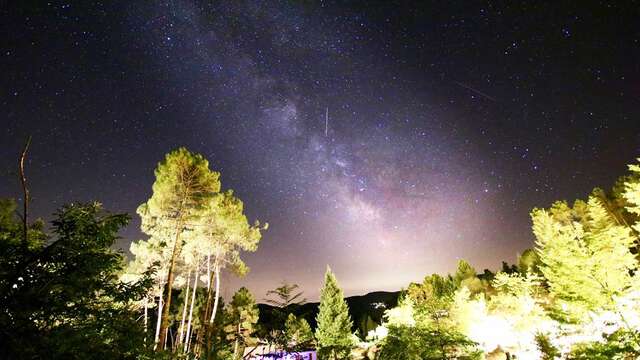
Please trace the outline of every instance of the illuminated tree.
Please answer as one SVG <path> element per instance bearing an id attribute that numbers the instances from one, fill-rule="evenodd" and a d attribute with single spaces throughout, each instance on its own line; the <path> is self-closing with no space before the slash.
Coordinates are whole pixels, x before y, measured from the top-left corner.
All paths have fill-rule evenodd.
<path id="1" fill-rule="evenodd" d="M 479 359 L 481 353 L 475 348 L 475 344 L 455 328 L 449 318 L 449 310 L 440 309 L 434 312 L 429 312 L 416 306 L 410 298 L 406 297 L 400 300 L 398 307 L 386 311 L 384 316 L 386 321 L 385 325 L 389 331 L 381 343 L 378 358 L 388 360 L 456 359 Z M 465 286 L 464 290 L 467 295 L 469 291 Z"/>
<path id="2" fill-rule="evenodd" d="M 521 274 L 534 273 L 539 273 L 538 267 L 540 262 L 538 255 L 534 249 L 526 249 L 518 258 L 518 269 Z"/>
<path id="3" fill-rule="evenodd" d="M 194 223 L 198 221 L 207 202 L 212 196 L 220 190 L 219 173 L 210 170 L 208 161 L 202 155 L 190 153 L 186 148 L 180 148 L 167 154 L 164 160 L 158 164 L 155 173 L 156 179 L 152 187 L 153 193 L 150 199 L 137 209 L 142 219 L 141 229 L 147 234 L 163 239 L 172 250 L 167 273 L 166 288 L 164 298 L 164 303 L 159 330 L 158 349 L 162 349 L 165 344 L 172 290 L 175 278 L 176 264 L 184 241 L 183 237 L 192 231 Z"/>
<path id="4" fill-rule="evenodd" d="M 406 326 L 390 327 L 388 333 L 383 342 L 377 358 L 388 360 L 414 360 L 435 359 L 478 360 L 482 359 L 482 352 L 475 348 L 476 344 L 460 333 L 450 328 L 435 328 L 431 326 L 421 325 L 412 327 Z"/>
<path id="5" fill-rule="evenodd" d="M 624 178 L 623 185 L 624 189 L 623 196 L 627 203 L 626 210 L 637 217 L 640 217 L 640 164 L 633 164 L 628 166 L 633 175 Z M 636 232 L 640 233 L 640 222 L 636 222 L 633 226 Z"/>
<path id="6" fill-rule="evenodd" d="M 614 298 L 624 294 L 633 284 L 631 273 L 638 267 L 636 261 L 630 250 L 635 240 L 629 228 L 618 224 L 597 198 L 592 196 L 587 203 L 578 200 L 572 209 L 564 202 L 556 202 L 550 210 L 535 209 L 532 211 L 533 229 L 536 239 L 537 250 L 541 261 L 540 269 L 548 283 L 551 294 L 559 300 L 558 312 L 569 319 L 580 319 L 587 310 L 609 309 L 613 306 Z"/>
<path id="7" fill-rule="evenodd" d="M 220 288 L 220 273 L 223 268 L 229 268 L 235 273 L 241 276 L 246 274 L 249 270 L 240 257 L 240 251 L 255 251 L 261 238 L 261 231 L 267 229 L 267 224 L 262 226 L 256 221 L 252 226 L 248 221 L 244 213 L 244 207 L 242 201 L 233 195 L 233 191 L 229 190 L 215 196 L 208 201 L 205 207 L 202 220 L 196 234 L 205 242 L 200 251 L 206 255 L 208 284 L 215 283 L 208 287 L 207 299 L 204 316 L 208 321 L 207 333 L 198 336 L 208 335 L 214 323 L 218 311 Z M 209 353 L 211 342 L 209 338 L 205 341 L 207 349 Z"/>
<path id="8" fill-rule="evenodd" d="M 262 329 L 263 335 L 268 342 L 285 349 L 288 345 L 288 340 L 285 331 L 285 322 L 290 312 L 296 307 L 304 303 L 307 299 L 303 298 L 303 291 L 297 291 L 298 285 L 285 283 L 273 290 L 269 290 L 266 294 L 268 298 L 264 299 L 266 303 L 274 307 L 270 312 L 271 318 L 267 325 Z"/>
<path id="9" fill-rule="evenodd" d="M 252 294 L 245 287 L 241 287 L 234 295 L 225 312 L 225 318 L 228 324 L 225 326 L 226 338 L 234 344 L 233 349 L 233 358 L 238 359 L 242 357 L 244 347 L 255 342 L 251 335 L 255 332 L 255 326 L 258 320 L 259 312 Z"/>
<path id="10" fill-rule="evenodd" d="M 129 249 L 134 258 L 128 263 L 126 274 L 122 277 L 127 281 L 135 281 L 141 278 L 146 271 L 152 267 L 157 268 L 153 274 L 153 286 L 149 288 L 149 292 L 142 300 L 140 305 L 144 310 L 145 333 L 147 328 L 148 306 L 153 303 L 157 296 L 157 311 L 154 343 L 158 343 L 163 307 L 163 290 L 166 283 L 166 279 L 170 256 L 171 256 L 171 249 L 165 245 L 158 237 L 154 236 L 146 240 L 141 240 L 132 242 Z"/>
<path id="11" fill-rule="evenodd" d="M 456 272 L 453 277 L 453 280 L 455 284 L 457 289 L 464 287 L 468 288 L 471 293 L 475 294 L 479 293 L 483 291 L 487 284 L 478 278 L 476 270 L 465 260 L 461 259 L 458 263 Z"/>
<path id="12" fill-rule="evenodd" d="M 450 306 L 456 291 L 462 287 L 468 288 L 472 294 L 480 293 L 490 286 L 488 281 L 479 279 L 474 268 L 466 260 L 459 260 L 457 267 L 456 272 L 452 277 L 451 275 L 443 276 L 435 274 L 425 277 L 422 284 L 410 284 L 406 293 L 416 307 L 422 311 L 433 313 L 441 310 L 445 310 Z"/>
<path id="13" fill-rule="evenodd" d="M 307 321 L 303 318 L 298 318 L 293 314 L 289 314 L 286 321 L 285 320 L 284 330 L 286 341 L 286 347 L 288 351 L 296 351 L 303 350 L 312 345 L 314 339 L 312 330 Z"/>
<path id="14" fill-rule="evenodd" d="M 318 344 L 318 353 L 319 359 L 337 360 L 338 359 L 346 359 L 352 346 L 352 341 L 351 332 L 352 322 L 348 310 L 348 305 L 344 299 L 342 290 L 339 287 L 336 278 L 328 266 L 325 276 L 324 285 L 320 293 L 320 299 L 319 312 L 317 316 L 317 328 L 315 334 Z"/>
<path id="15" fill-rule="evenodd" d="M 574 345 L 567 358 L 571 360 L 609 360 L 614 359 L 618 360 L 635 359 L 640 359 L 640 349 L 638 345 L 637 333 L 630 331 L 621 329 L 611 334 L 604 335 L 604 341 L 599 342 L 579 343 Z"/>
<path id="16" fill-rule="evenodd" d="M 417 307 L 423 308 L 433 312 L 438 310 L 447 308 L 451 301 L 457 287 L 454 280 L 451 276 L 444 277 L 438 274 L 432 274 L 432 275 L 425 277 L 422 284 L 411 283 L 407 290 L 407 295 Z"/>

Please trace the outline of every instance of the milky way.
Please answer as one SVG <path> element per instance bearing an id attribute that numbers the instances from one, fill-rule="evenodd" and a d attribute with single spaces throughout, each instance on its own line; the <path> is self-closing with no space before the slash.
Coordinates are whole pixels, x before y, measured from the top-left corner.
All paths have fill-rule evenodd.
<path id="1" fill-rule="evenodd" d="M 131 212 L 150 195 L 154 165 L 170 150 L 181 145 L 205 155 L 222 174 L 223 188 L 232 188 L 244 202 L 250 218 L 271 223 L 257 252 L 245 256 L 253 271 L 243 280 L 227 276 L 234 286 L 247 285 L 259 296 L 282 280 L 299 283 L 311 298 L 316 296 L 326 264 L 331 265 L 348 295 L 379 289 L 396 290 L 432 272 L 452 271 L 458 258 L 466 258 L 479 268 L 497 268 L 501 260 L 514 261 L 517 253 L 532 245 L 528 213 L 533 206 L 547 206 L 554 199 L 583 197 L 594 185 L 608 186 L 640 152 L 637 115 L 639 88 L 638 29 L 626 8 L 554 8 L 532 3 L 500 9 L 490 5 L 385 5 L 300 2 L 211 2 L 186 0 L 113 4 L 73 2 L 9 9 L 3 25 L 11 40 L 2 50 L 4 63 L 2 98 L 9 130 L 2 134 L 2 168 L 12 172 L 17 152 L 27 134 L 35 136 L 29 166 L 37 215 L 46 216 L 63 203 L 99 199 L 111 210 Z M 136 218 L 123 235 L 122 248 L 141 236 Z M 20 196 L 14 180 L 0 183 L 2 194 Z"/>

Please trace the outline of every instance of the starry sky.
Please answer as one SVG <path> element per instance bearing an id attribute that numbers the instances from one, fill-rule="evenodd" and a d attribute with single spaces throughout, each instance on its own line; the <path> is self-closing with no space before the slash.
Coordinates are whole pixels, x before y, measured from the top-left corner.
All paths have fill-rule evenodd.
<path id="1" fill-rule="evenodd" d="M 28 134 L 34 136 L 27 166 L 35 214 L 47 218 L 58 207 L 68 202 L 98 200 L 112 211 L 132 213 L 133 220 L 117 246 L 127 249 L 130 241 L 142 238 L 135 209 L 150 196 L 154 168 L 166 153 L 182 145 L 205 155 L 222 175 L 223 188 L 232 188 L 244 202 L 249 218 L 269 222 L 258 251 L 244 256 L 252 271 L 244 280 L 225 275 L 229 290 L 245 284 L 260 297 L 283 280 L 300 284 L 310 299 L 317 297 L 326 265 L 331 265 L 348 296 L 375 290 L 398 290 L 432 272 L 452 272 L 459 258 L 467 259 L 479 269 L 499 267 L 533 244 L 528 213 L 534 206 L 549 206 L 553 200 L 583 198 L 595 186 L 609 186 L 640 153 L 640 7 L 627 2 L 580 2 L 579 6 L 531 1 L 498 6 L 496 2 L 236 1 L 163 0 L 159 1 L 16 2 L 0 9 L 0 65 L 0 103 L 2 107 L 0 139 L 0 196 L 21 198 L 16 173 L 17 157 Z"/>

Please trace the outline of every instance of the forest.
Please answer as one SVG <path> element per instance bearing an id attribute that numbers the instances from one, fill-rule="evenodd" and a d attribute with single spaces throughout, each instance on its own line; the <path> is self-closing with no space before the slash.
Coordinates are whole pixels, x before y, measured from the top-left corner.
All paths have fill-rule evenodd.
<path id="1" fill-rule="evenodd" d="M 112 213 L 98 202 L 64 204 L 49 221 L 29 218 L 29 186 L 22 170 L 23 200 L 0 199 L 0 357 L 4 359 L 257 359 L 336 359 L 403 360 L 438 359 L 635 359 L 640 357 L 640 251 L 640 164 L 629 164 L 629 171 L 610 188 L 596 188 L 584 199 L 556 202 L 530 212 L 535 245 L 519 254 L 516 264 L 503 263 L 500 269 L 479 271 L 462 259 L 452 274 L 429 274 L 422 282 L 409 284 L 397 294 L 377 294 L 376 301 L 366 297 L 347 299 L 328 263 L 324 279 L 319 279 L 320 304 L 309 304 L 296 284 L 277 284 L 266 294 L 253 294 L 243 286 L 229 299 L 222 298 L 222 272 L 241 277 L 249 271 L 242 254 L 258 250 L 262 234 L 269 229 L 267 222 L 249 222 L 242 200 L 221 184 L 219 172 L 213 170 L 205 157 L 181 147 L 168 153 L 156 168 L 151 197 L 132 214 Z M 133 216 L 139 216 L 145 238 L 130 244 L 131 257 L 113 246 Z"/>

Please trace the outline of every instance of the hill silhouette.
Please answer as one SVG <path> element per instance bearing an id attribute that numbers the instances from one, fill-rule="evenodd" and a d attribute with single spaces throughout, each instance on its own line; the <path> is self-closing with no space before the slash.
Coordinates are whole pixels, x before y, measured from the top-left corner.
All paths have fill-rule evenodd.
<path id="1" fill-rule="evenodd" d="M 394 292 L 377 291 L 363 295 L 347 297 L 345 299 L 348 305 L 350 314 L 353 321 L 352 331 L 359 331 L 364 334 L 380 323 L 385 310 L 395 307 L 397 304 L 400 291 Z M 280 327 L 283 320 L 278 312 L 279 308 L 266 304 L 260 303 L 258 307 L 260 311 L 259 321 L 259 325 L 268 331 L 272 329 Z M 288 308 L 283 310 L 284 313 L 292 313 L 299 317 L 303 316 L 314 330 L 316 326 L 316 316 L 318 312 L 319 302 L 307 303 L 297 306 L 293 305 Z"/>

